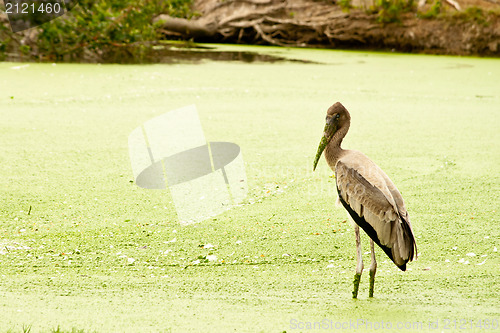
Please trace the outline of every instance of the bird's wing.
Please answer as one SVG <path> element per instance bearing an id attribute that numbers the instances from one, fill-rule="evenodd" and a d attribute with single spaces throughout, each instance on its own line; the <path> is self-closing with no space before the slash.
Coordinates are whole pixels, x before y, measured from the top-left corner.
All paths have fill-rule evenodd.
<path id="1" fill-rule="evenodd" d="M 351 151 L 336 163 L 336 180 L 339 199 L 355 221 L 386 253 L 400 269 L 405 269 L 406 262 L 413 259 L 415 243 L 405 206 L 399 191 L 381 169 L 364 155 L 358 152 Z"/>

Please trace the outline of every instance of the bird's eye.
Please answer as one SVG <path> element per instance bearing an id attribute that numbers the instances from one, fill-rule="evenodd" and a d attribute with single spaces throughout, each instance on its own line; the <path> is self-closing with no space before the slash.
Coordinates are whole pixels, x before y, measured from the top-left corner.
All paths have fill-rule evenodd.
<path id="1" fill-rule="evenodd" d="M 336 114 L 335 118 L 338 119 L 340 118 L 340 114 Z"/>

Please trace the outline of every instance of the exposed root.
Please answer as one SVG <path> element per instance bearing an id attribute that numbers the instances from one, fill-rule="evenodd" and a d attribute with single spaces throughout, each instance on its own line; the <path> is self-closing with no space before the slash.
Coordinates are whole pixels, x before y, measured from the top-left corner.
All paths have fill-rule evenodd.
<path id="1" fill-rule="evenodd" d="M 195 7 L 201 14 L 200 18 L 191 20 L 172 18 L 167 15 L 160 15 L 153 20 L 163 22 L 160 31 L 170 38 L 193 39 L 197 41 L 266 44 L 284 46 L 312 46 L 354 48 L 392 49 L 405 52 L 423 52 L 443 54 L 477 54 L 495 56 L 500 56 L 500 16 L 487 24 L 479 25 L 472 21 L 447 21 L 443 19 L 426 20 L 417 18 L 414 13 L 401 13 L 401 22 L 384 24 L 377 22 L 377 15 L 368 13 L 360 9 L 345 12 L 332 1 L 292 0 L 196 0 Z M 444 0 L 457 11 L 461 8 L 457 0 Z M 420 0 L 418 6 L 425 6 L 425 0 Z"/>

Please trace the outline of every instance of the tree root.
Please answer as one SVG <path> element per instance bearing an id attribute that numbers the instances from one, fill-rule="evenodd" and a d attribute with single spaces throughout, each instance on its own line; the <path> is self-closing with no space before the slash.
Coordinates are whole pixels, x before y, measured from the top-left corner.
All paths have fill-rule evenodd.
<path id="1" fill-rule="evenodd" d="M 423 52 L 443 54 L 477 54 L 495 56 L 500 56 L 500 17 L 496 16 L 491 24 L 481 26 L 472 21 L 465 21 L 460 22 L 441 19 L 426 20 L 417 18 L 414 13 L 402 13 L 400 23 L 377 23 L 377 15 L 354 9 L 346 13 L 338 6 L 327 1 L 298 0 L 195 0 L 195 9 L 201 13 L 201 18 L 189 20 L 160 15 L 153 20 L 162 22 L 160 30 L 167 38 L 193 39 L 197 41 L 264 44 L 283 46 L 311 46 L 376 49 L 393 49 L 405 52 Z M 445 0 L 450 6 L 461 8 L 456 0 Z"/>

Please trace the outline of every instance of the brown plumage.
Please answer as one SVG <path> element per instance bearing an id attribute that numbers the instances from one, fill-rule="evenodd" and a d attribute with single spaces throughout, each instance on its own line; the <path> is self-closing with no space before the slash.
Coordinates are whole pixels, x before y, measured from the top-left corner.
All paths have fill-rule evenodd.
<path id="1" fill-rule="evenodd" d="M 393 262 L 402 270 L 406 270 L 406 263 L 414 259 L 417 250 L 408 214 L 402 196 L 394 184 L 384 172 L 372 161 L 359 151 L 341 149 L 341 143 L 348 131 L 350 124 L 350 114 L 341 103 L 337 102 L 328 109 L 325 129 L 314 164 L 314 169 L 324 149 L 326 160 L 331 169 L 335 171 L 337 188 L 339 200 L 349 213 L 356 225 L 362 228 L 377 245 L 381 247 Z M 372 249 L 372 260 L 370 288 L 370 296 L 373 295 L 373 282 L 376 269 L 375 257 Z M 363 266 L 360 253 L 358 253 L 358 274 L 358 285 Z M 356 236 L 358 251 L 360 251 L 359 230 Z M 357 298 L 357 286 L 355 280 L 355 293 Z"/>

